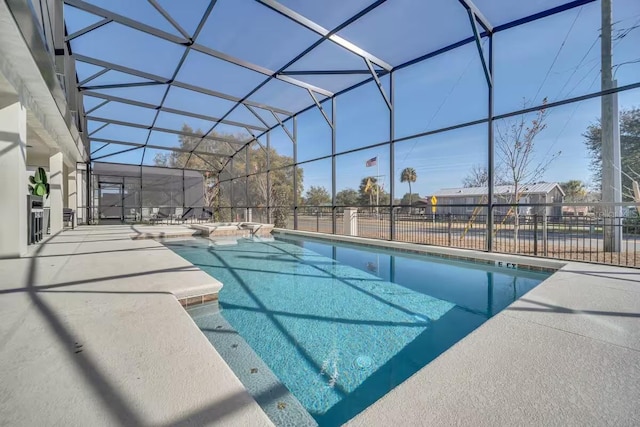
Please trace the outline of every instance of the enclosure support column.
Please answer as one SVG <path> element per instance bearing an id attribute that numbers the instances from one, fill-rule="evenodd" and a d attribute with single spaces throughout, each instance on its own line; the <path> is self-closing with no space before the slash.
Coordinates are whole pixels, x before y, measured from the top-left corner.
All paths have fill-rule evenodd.
<path id="1" fill-rule="evenodd" d="M 250 158 L 250 151 L 249 149 L 250 145 L 248 145 L 243 149 L 247 150 L 245 152 L 245 199 L 245 221 L 252 222 L 252 216 L 250 212 L 251 210 L 249 200 L 249 180 L 250 164 L 249 166 Z"/>
<path id="2" fill-rule="evenodd" d="M 331 98 L 332 111 L 331 112 L 332 129 L 331 134 L 331 150 L 332 172 L 331 178 L 332 200 L 332 233 L 337 234 L 336 202 L 336 132 L 336 100 L 335 96 Z"/>
<path id="3" fill-rule="evenodd" d="M 143 214 L 143 177 L 142 173 L 143 169 L 141 164 L 140 168 L 139 177 L 139 202 L 138 206 L 140 214 L 140 218 L 142 221 L 144 217 Z"/>
<path id="4" fill-rule="evenodd" d="M 487 208 L 487 225 L 486 227 L 487 251 L 493 252 L 493 230 L 494 226 L 493 215 L 495 171 L 494 160 L 494 136 L 493 121 L 494 109 L 493 100 L 494 96 L 493 83 L 493 35 L 489 34 L 489 48 L 488 69 L 492 79 L 488 84 L 488 159 L 487 163 L 488 177 Z"/>
<path id="5" fill-rule="evenodd" d="M 494 93 L 493 66 L 493 29 L 488 22 L 470 2 L 464 1 L 463 4 L 467 10 L 475 41 L 476 46 L 486 79 L 488 91 L 488 147 L 487 172 L 488 178 L 487 205 L 486 248 L 489 252 L 493 251 L 493 215 L 494 193 L 493 189 L 494 183 L 494 152 L 493 119 L 493 97 Z M 485 58 L 482 46 L 481 34 L 477 24 L 478 22 L 482 25 L 488 36 L 489 45 L 488 64 Z"/>
<path id="6" fill-rule="evenodd" d="M 233 191 L 234 185 L 234 160 L 233 155 L 230 159 L 229 163 L 231 172 L 230 175 L 231 176 L 230 181 L 229 189 L 230 211 L 230 218 L 231 222 L 235 221 L 235 219 L 234 212 L 235 214 L 234 203 Z"/>
<path id="7" fill-rule="evenodd" d="M 272 218 L 272 210 L 271 203 L 272 199 L 271 194 L 271 178 L 270 180 L 271 175 L 270 168 L 270 134 L 268 131 L 266 134 L 266 143 L 267 147 L 266 158 L 266 193 L 267 221 L 269 224 L 273 223 Z"/>
<path id="8" fill-rule="evenodd" d="M 77 224 L 77 211 L 78 201 L 77 194 L 78 196 L 77 187 L 77 181 L 76 183 L 77 175 L 77 170 L 74 168 L 68 172 L 67 179 L 67 196 L 67 207 L 73 210 L 74 214 L 72 220 L 72 225 L 74 228 Z"/>
<path id="9" fill-rule="evenodd" d="M 390 200 L 389 204 L 390 214 L 390 240 L 396 240 L 396 229 L 394 205 L 395 197 L 395 163 L 394 148 L 395 142 L 394 140 L 395 136 L 394 109 L 389 109 L 389 128 L 390 142 L 389 146 L 390 151 L 389 156 L 389 176 Z M 394 74 L 392 70 L 389 75 L 390 99 L 391 106 L 394 106 Z"/>
<path id="10" fill-rule="evenodd" d="M 50 175 L 49 179 L 50 187 L 50 230 L 52 235 L 62 230 L 63 228 L 64 186 L 65 177 L 63 175 L 64 165 L 64 161 L 63 153 L 59 152 L 49 157 L 49 171 Z"/>
<path id="11" fill-rule="evenodd" d="M 92 175 L 91 164 L 89 161 L 86 165 L 86 198 L 85 200 L 87 212 L 86 213 L 86 223 L 87 225 L 91 224 L 92 220 L 92 211 L 93 203 L 92 184 L 93 179 Z"/>
<path id="12" fill-rule="evenodd" d="M 25 108 L 17 99 L 11 96 L 12 99 L 4 99 L 0 97 L 0 216 L 0 258 L 18 257 L 26 254 L 27 248 L 28 219 L 27 214 L 27 192 L 28 184 L 26 172 L 27 117 Z"/>
<path id="13" fill-rule="evenodd" d="M 293 118 L 293 161 L 294 165 L 293 174 L 293 190 L 294 224 L 294 230 L 298 230 L 298 186 L 297 173 L 298 169 L 297 148 L 297 118 L 295 115 Z"/>

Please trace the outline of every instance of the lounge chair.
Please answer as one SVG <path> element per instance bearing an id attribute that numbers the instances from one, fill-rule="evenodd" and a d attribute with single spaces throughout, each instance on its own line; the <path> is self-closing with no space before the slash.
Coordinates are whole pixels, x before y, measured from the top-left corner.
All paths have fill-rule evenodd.
<path id="1" fill-rule="evenodd" d="M 175 221 L 183 223 L 189 220 L 193 220 L 195 217 L 196 213 L 194 209 L 195 208 L 186 208 L 186 209 L 178 218 L 176 215 Z"/>
<path id="2" fill-rule="evenodd" d="M 199 216 L 199 220 L 206 221 L 204 222 L 210 221 L 213 217 L 213 213 L 209 210 L 205 208 L 199 208 L 202 209 L 202 210 Z"/>
<path id="3" fill-rule="evenodd" d="M 171 208 L 165 207 L 161 207 L 156 214 L 152 215 L 149 221 L 153 224 L 160 222 L 161 223 L 164 221 L 169 221 L 171 216 L 171 211 L 170 213 Z"/>

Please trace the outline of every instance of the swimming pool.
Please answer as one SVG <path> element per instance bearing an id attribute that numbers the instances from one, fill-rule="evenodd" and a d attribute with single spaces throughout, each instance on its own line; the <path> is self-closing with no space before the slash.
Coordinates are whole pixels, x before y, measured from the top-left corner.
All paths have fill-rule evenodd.
<path id="1" fill-rule="evenodd" d="M 225 341 L 214 337 L 216 330 L 236 332 L 320 425 L 340 425 L 359 413 L 502 309 L 544 280 L 549 274 L 493 268 L 487 265 L 449 261 L 440 258 L 347 245 L 287 236 L 273 240 L 243 239 L 225 242 L 212 242 L 205 239 L 165 242 L 165 245 L 224 284 L 219 296 L 220 313 L 196 311 L 191 316 L 226 360 L 236 357 Z M 235 372 L 242 381 L 252 381 L 244 366 Z M 277 407 L 286 413 L 286 404 Z"/>

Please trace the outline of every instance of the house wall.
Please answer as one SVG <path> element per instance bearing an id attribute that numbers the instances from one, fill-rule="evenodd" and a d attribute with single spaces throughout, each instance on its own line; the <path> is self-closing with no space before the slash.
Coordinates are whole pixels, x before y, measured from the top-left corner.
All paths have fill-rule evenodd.
<path id="1" fill-rule="evenodd" d="M 552 191 L 546 194 L 524 194 L 519 202 L 523 205 L 519 209 L 520 215 L 536 215 L 554 217 L 561 217 L 562 208 L 559 206 L 538 207 L 526 205 L 531 204 L 560 203 L 564 200 L 561 192 L 556 186 Z M 438 198 L 437 213 L 442 215 L 451 214 L 455 216 L 472 216 L 476 205 L 486 203 L 486 198 L 482 196 L 442 196 Z M 505 215 L 514 213 L 509 206 L 496 206 L 494 209 L 494 215 L 502 220 Z M 495 195 L 495 203 L 500 204 L 507 204 L 512 202 L 512 195 Z M 478 214 L 483 218 L 486 214 L 486 210 L 482 209 Z M 430 213 L 431 204 L 424 208 L 426 213 Z M 451 205 L 471 205 L 469 206 L 449 206 Z"/>
<path id="2" fill-rule="evenodd" d="M 563 202 L 564 197 L 563 197 L 562 193 L 558 187 L 556 187 L 548 194 L 546 199 L 547 203 L 559 203 Z M 547 207 L 547 215 L 556 218 L 560 218 L 562 215 L 562 206 L 555 206 L 553 207 Z"/>
<path id="3" fill-rule="evenodd" d="M 486 214 L 486 209 L 481 208 L 477 210 L 475 205 L 485 204 L 487 200 L 480 196 L 463 196 L 457 197 L 441 197 L 438 199 L 437 210 L 437 214 L 442 215 L 451 214 L 455 216 L 469 217 L 473 216 L 475 210 L 478 216 L 480 216 L 479 220 L 483 221 Z M 427 209 L 427 213 L 430 213 L 430 205 Z M 451 205 L 467 205 L 465 206 L 449 206 Z"/>

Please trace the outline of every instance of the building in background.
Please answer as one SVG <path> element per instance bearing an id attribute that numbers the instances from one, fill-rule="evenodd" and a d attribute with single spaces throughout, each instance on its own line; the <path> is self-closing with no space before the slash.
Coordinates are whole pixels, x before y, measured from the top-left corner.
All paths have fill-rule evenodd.
<path id="1" fill-rule="evenodd" d="M 482 205 L 487 203 L 488 187 L 470 187 L 468 188 L 451 188 L 441 189 L 432 194 L 437 197 L 436 214 L 443 214 L 466 215 L 472 216 L 475 214 L 486 215 L 486 212 L 478 212 L 475 205 Z M 551 217 L 558 217 L 562 215 L 562 206 L 552 206 L 542 207 L 526 206 L 531 204 L 562 203 L 565 195 L 559 184 L 555 183 L 538 183 L 522 186 L 517 198 L 519 205 L 519 214 L 523 215 L 544 214 Z M 516 201 L 514 193 L 515 189 L 514 185 L 499 185 L 494 187 L 495 204 L 510 204 Z M 431 212 L 431 195 L 417 201 L 412 206 L 425 209 L 425 212 Z M 508 206 L 496 206 L 494 210 L 494 215 L 501 216 L 507 215 L 513 212 L 512 208 Z"/>

